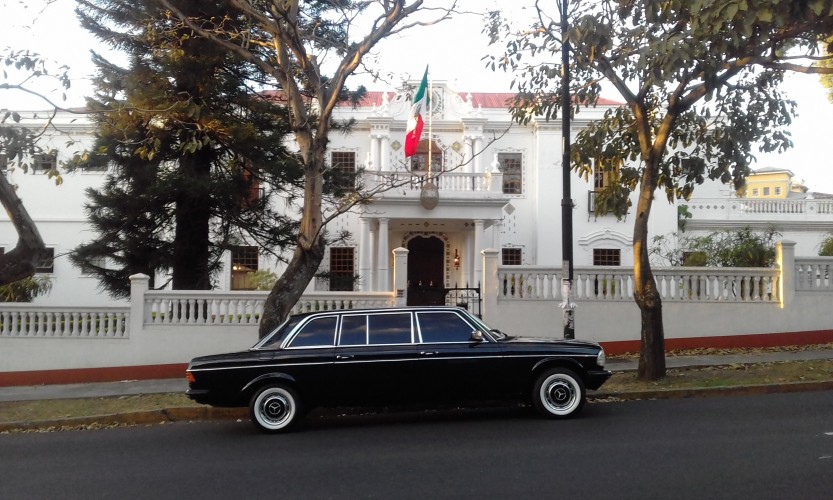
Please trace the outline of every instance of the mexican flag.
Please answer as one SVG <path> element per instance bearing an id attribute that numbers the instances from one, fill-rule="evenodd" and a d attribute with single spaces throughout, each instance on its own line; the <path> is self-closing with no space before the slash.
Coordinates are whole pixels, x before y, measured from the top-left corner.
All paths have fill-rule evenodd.
<path id="1" fill-rule="evenodd" d="M 427 78 L 428 68 L 427 65 L 420 85 L 415 95 L 407 125 L 405 144 L 405 154 L 406 158 L 415 154 L 418 146 L 424 125 L 423 115 L 428 109 L 428 103 Z"/>

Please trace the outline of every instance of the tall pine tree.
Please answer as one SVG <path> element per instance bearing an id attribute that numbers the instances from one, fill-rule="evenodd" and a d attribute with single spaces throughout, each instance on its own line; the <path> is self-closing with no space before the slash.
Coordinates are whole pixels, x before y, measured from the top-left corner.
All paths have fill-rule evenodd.
<path id="1" fill-rule="evenodd" d="M 97 238 L 77 248 L 70 259 L 85 272 L 98 276 L 102 287 L 115 298 L 129 294 L 128 275 L 140 272 L 152 276 L 170 272 L 173 289 L 210 289 L 212 273 L 218 269 L 222 251 L 245 240 L 269 251 L 293 243 L 298 223 L 271 209 L 268 196 L 259 196 L 261 186 L 268 186 L 272 198 L 290 197 L 302 174 L 296 156 L 285 149 L 283 138 L 288 132 L 286 107 L 257 93 L 257 88 L 266 77 L 256 68 L 204 39 L 191 36 L 190 30 L 173 30 L 165 11 L 157 8 L 154 1 L 80 0 L 77 12 L 84 27 L 100 39 L 128 56 L 126 68 L 93 54 L 98 70 L 95 95 L 87 104 L 96 114 L 97 136 L 93 153 L 79 166 L 111 169 L 102 188 L 89 190 L 86 209 Z M 245 21 L 226 17 L 222 1 L 195 2 L 182 0 L 179 7 L 198 17 L 223 21 L 228 26 Z"/>

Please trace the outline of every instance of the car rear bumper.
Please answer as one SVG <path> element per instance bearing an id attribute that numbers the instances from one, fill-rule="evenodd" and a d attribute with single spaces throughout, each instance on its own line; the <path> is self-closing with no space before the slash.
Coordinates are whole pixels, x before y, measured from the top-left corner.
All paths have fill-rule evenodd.
<path id="1" fill-rule="evenodd" d="M 218 396 L 216 393 L 209 390 L 199 389 L 188 389 L 186 392 L 186 396 L 190 399 L 200 404 L 218 407 L 236 407 L 241 406 L 239 402 L 231 398 L 223 396 Z"/>

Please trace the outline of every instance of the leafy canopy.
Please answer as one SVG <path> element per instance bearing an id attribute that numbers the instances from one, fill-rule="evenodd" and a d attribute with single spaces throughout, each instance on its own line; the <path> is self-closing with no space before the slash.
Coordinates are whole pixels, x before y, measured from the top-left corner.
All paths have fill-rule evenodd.
<path id="1" fill-rule="evenodd" d="M 579 133 L 572 151 L 571 166 L 585 177 L 600 169 L 614 176 L 606 197 L 620 198 L 637 189 L 647 169 L 651 169 L 650 186 L 664 189 L 669 199 L 690 197 L 695 186 L 710 178 L 741 186 L 756 152 L 782 151 L 791 146 L 788 128 L 796 106 L 778 89 L 786 71 L 822 71 L 819 67 L 801 66 L 798 56 L 830 57 L 820 51 L 819 41 L 833 30 L 833 0 L 782 1 L 778 0 L 614 0 L 592 1 L 572 0 L 569 31 L 572 113 L 579 113 L 582 107 L 595 105 L 602 91 L 617 90 L 625 105 L 608 110 L 603 119 Z M 539 17 L 526 31 L 516 31 L 496 12 L 488 29 L 493 42 L 508 36 L 503 56 L 490 58 L 489 63 L 515 72 L 518 93 L 511 108 L 517 121 L 525 123 L 533 119 L 549 119 L 561 112 L 560 13 L 543 11 L 545 2 L 537 2 Z M 613 202 L 608 205 L 621 215 L 629 204 Z"/>

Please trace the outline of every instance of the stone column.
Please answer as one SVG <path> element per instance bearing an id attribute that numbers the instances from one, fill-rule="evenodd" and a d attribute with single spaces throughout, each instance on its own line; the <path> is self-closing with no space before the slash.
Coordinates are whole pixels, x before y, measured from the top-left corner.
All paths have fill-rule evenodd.
<path id="1" fill-rule="evenodd" d="M 478 279 L 482 272 L 482 261 L 479 256 L 484 247 L 483 240 L 484 242 L 484 221 L 479 219 L 474 220 L 474 251 L 473 253 L 475 257 L 474 260 L 473 276 Z"/>
<path id="2" fill-rule="evenodd" d="M 370 238 L 369 246 L 370 262 L 369 287 L 369 291 L 378 291 L 378 274 L 377 270 L 378 266 L 378 261 L 380 258 L 378 251 L 378 228 L 374 218 L 369 226 Z"/>
<path id="3" fill-rule="evenodd" d="M 469 173 L 474 173 L 474 151 L 473 140 L 471 136 L 465 137 L 464 156 L 464 161 L 467 162 L 462 172 Z"/>
<path id="4" fill-rule="evenodd" d="M 359 267 L 359 275 L 361 276 L 360 287 L 360 291 L 365 292 L 371 291 L 371 261 L 372 247 L 370 241 L 370 231 L 369 227 L 371 222 L 368 218 L 361 217 L 359 221 L 360 222 Z"/>
<path id="5" fill-rule="evenodd" d="M 391 290 L 391 284 L 389 268 L 389 259 L 390 254 L 388 236 L 389 238 L 388 229 L 389 218 L 379 218 L 378 241 L 378 254 L 379 258 L 378 267 L 378 277 L 379 281 L 378 290 L 383 291 Z"/>
<path id="6" fill-rule="evenodd" d="M 482 160 L 483 156 L 482 152 L 483 146 L 483 141 L 482 137 L 475 137 L 473 140 L 473 150 L 476 155 L 474 162 L 475 163 L 474 168 L 474 173 L 485 173 L 485 171 Z"/>
<path id="7" fill-rule="evenodd" d="M 394 263 L 394 305 L 398 307 L 407 305 L 407 276 L 408 258 L 409 250 L 405 248 L 399 247 L 392 251 Z"/>
<path id="8" fill-rule="evenodd" d="M 376 170 L 385 171 L 389 170 L 389 152 L 390 148 L 389 144 L 390 140 L 388 135 L 382 135 L 379 137 L 380 147 L 380 163 Z"/>
<path id="9" fill-rule="evenodd" d="M 490 247 L 500 250 L 502 248 L 501 241 L 501 232 L 503 221 L 498 219 L 492 221 L 492 235 Z"/>
<path id="10" fill-rule="evenodd" d="M 792 306 L 795 296 L 796 284 L 795 261 L 795 250 L 796 242 L 788 240 L 782 240 L 776 244 L 777 260 L 781 272 L 780 287 L 781 308 L 788 308 Z"/>
<path id="11" fill-rule="evenodd" d="M 381 169 L 380 154 L 380 144 L 379 135 L 371 134 L 370 138 L 371 160 L 371 169 L 378 171 Z"/>
<path id="12" fill-rule="evenodd" d="M 130 317 L 128 326 L 130 335 L 135 338 L 141 335 L 145 318 L 145 313 L 144 294 L 148 291 L 150 276 L 140 273 L 129 276 L 130 284 Z"/>
<path id="13" fill-rule="evenodd" d="M 482 319 L 488 324 L 498 324 L 499 312 L 497 309 L 497 301 L 499 290 L 499 281 L 497 272 L 499 257 L 499 250 L 490 248 L 491 249 L 485 249 L 479 254 L 483 271 L 480 279 L 481 285 L 481 307 Z"/>

